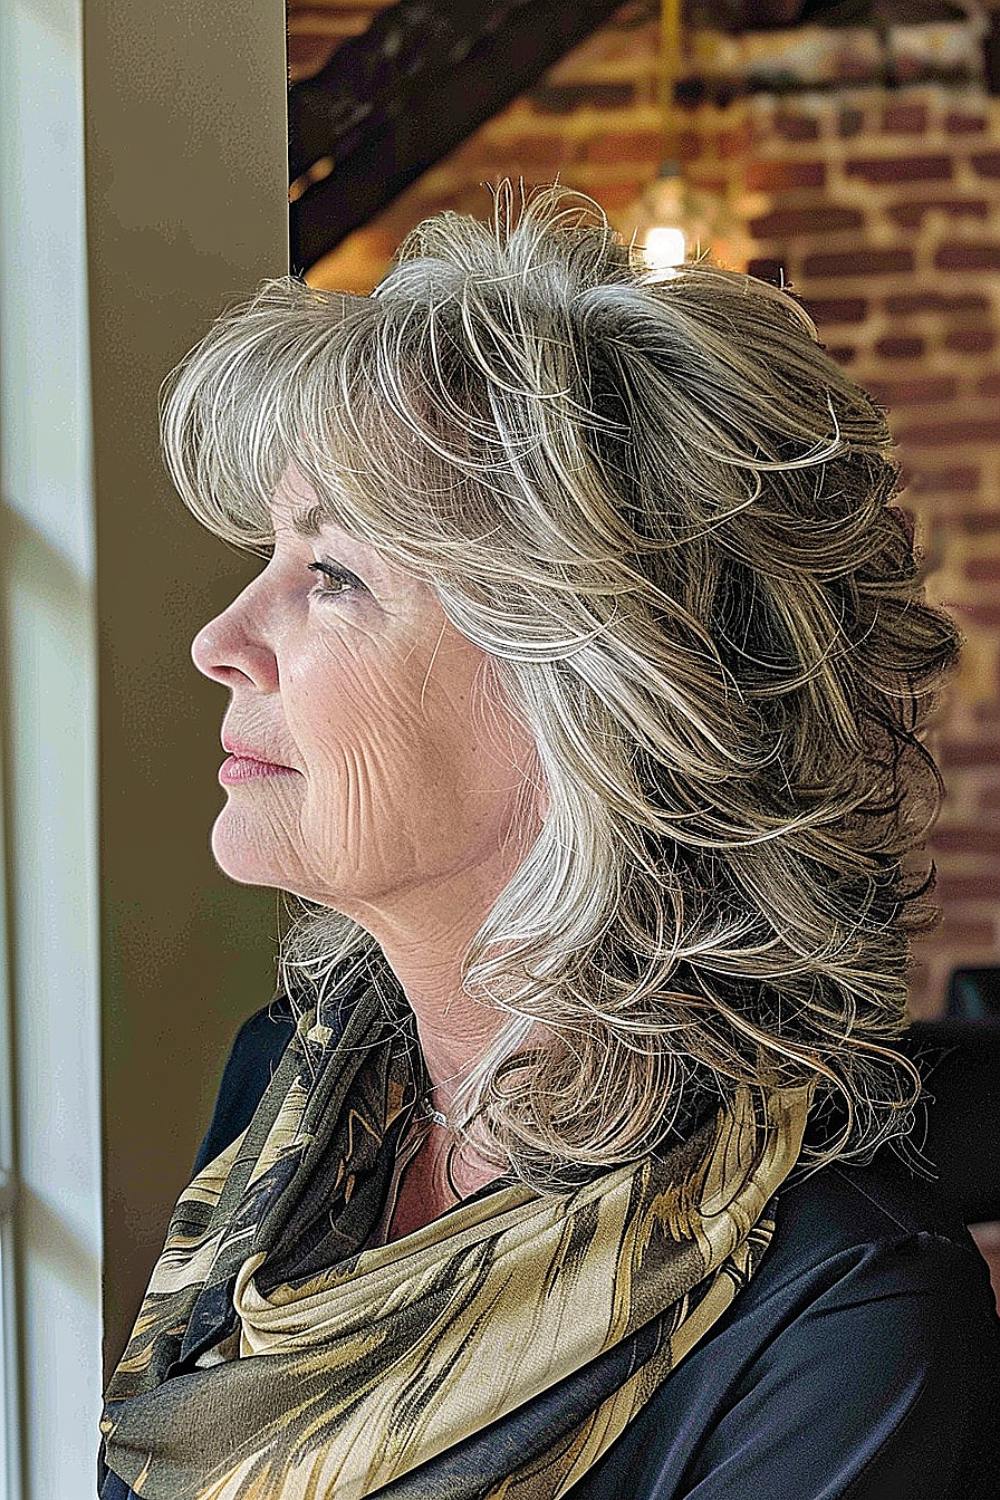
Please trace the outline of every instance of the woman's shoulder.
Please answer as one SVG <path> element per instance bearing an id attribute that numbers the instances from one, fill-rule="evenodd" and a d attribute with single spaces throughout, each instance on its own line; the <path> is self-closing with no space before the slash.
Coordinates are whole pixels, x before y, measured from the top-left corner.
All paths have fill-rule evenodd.
<path id="1" fill-rule="evenodd" d="M 774 1234 L 752 1278 L 674 1371 L 580 1490 L 580 1500 L 611 1500 L 628 1480 L 633 1500 L 725 1500 L 734 1495 L 795 1494 L 839 1500 L 881 1500 L 900 1493 L 910 1500 L 987 1500 L 1000 1462 L 1000 1418 L 994 1394 L 1000 1385 L 1000 1320 L 987 1266 L 970 1234 L 936 1189 L 884 1146 L 867 1165 L 827 1164 L 779 1189 L 774 1206 Z"/>
<path id="2" fill-rule="evenodd" d="M 192 1170 L 193 1176 L 235 1139 L 250 1121 L 282 1055 L 295 1032 L 296 1022 L 292 1004 L 286 992 L 282 988 L 265 1004 L 248 1016 L 239 1027 L 230 1045 L 219 1084 L 212 1118 L 198 1148 Z"/>
<path id="3" fill-rule="evenodd" d="M 790 1179 L 776 1196 L 774 1235 L 753 1278 L 732 1307 L 734 1318 L 741 1318 L 760 1349 L 791 1323 L 801 1319 L 807 1337 L 837 1337 L 836 1321 L 821 1328 L 822 1319 L 838 1309 L 868 1308 L 867 1326 L 918 1358 L 920 1341 L 929 1346 L 941 1337 L 940 1316 L 945 1302 L 961 1299 L 969 1330 L 978 1329 L 979 1347 L 990 1346 L 990 1357 L 1000 1374 L 1000 1320 L 988 1266 L 964 1222 L 937 1182 L 928 1180 L 887 1144 L 866 1164 L 836 1161 Z"/>
<path id="4" fill-rule="evenodd" d="M 927 1242 L 949 1243 L 974 1254 L 986 1268 L 965 1223 L 949 1198 L 935 1161 L 922 1156 L 919 1169 L 893 1143 L 883 1144 L 867 1163 L 840 1159 L 809 1171 L 806 1164 L 796 1168 L 777 1194 L 777 1223 L 789 1257 L 801 1251 L 807 1261 L 815 1259 L 818 1251 L 833 1254 L 866 1244 L 887 1244 L 918 1237 Z M 904 1150 L 911 1155 L 916 1152 L 911 1142 Z"/>
<path id="5" fill-rule="evenodd" d="M 975 1497 L 989 1493 L 1000 1458 L 1000 1418 L 994 1400 L 1000 1381 L 1000 1321 L 989 1269 L 968 1229 L 936 1185 L 914 1171 L 892 1148 L 883 1146 L 867 1165 L 834 1162 L 792 1182 L 778 1195 L 775 1236 L 754 1278 L 733 1305 L 728 1333 L 735 1357 L 726 1414 L 698 1455 L 706 1473 L 721 1460 L 734 1434 L 756 1419 L 787 1427 L 792 1447 L 796 1430 L 812 1437 L 800 1450 L 804 1479 L 810 1464 L 840 1474 L 843 1486 L 828 1493 L 860 1499 L 898 1493 L 914 1497 Z"/>

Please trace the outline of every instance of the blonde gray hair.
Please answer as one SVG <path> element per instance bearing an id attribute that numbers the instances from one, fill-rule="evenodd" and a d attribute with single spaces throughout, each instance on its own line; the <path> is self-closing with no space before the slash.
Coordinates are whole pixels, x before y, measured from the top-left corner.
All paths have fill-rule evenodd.
<path id="1" fill-rule="evenodd" d="M 532 191 L 514 220 L 509 181 L 502 181 L 489 224 L 449 210 L 415 225 L 370 297 L 350 299 L 287 275 L 263 281 L 250 300 L 226 311 L 166 381 L 160 422 L 166 465 L 185 504 L 215 535 L 251 552 L 274 545 L 268 505 L 289 462 L 312 483 L 327 517 L 432 585 L 449 620 L 489 657 L 490 683 L 534 739 L 548 808 L 540 831 L 464 954 L 463 989 L 509 1016 L 457 1096 L 466 1128 L 476 1119 L 498 1162 L 541 1191 L 557 1190 L 660 1147 L 692 1100 L 723 1102 L 739 1083 L 756 1091 L 815 1079 L 814 1118 L 836 1094 L 847 1110 L 840 1136 L 805 1147 L 801 1168 L 865 1154 L 911 1133 L 922 1075 L 891 1043 L 906 1028 L 912 937 L 941 919 L 926 898 L 935 878 L 907 868 L 937 816 L 944 787 L 921 735 L 960 649 L 955 623 L 925 599 L 925 563 L 891 501 L 901 478 L 883 410 L 824 351 L 808 313 L 786 290 L 702 260 L 659 272 L 613 229 L 595 200 L 555 184 Z M 375 954 L 372 936 L 338 911 L 307 901 L 278 951 L 287 994 L 317 998 Z M 525 1047 L 542 1024 L 546 1045 Z"/>

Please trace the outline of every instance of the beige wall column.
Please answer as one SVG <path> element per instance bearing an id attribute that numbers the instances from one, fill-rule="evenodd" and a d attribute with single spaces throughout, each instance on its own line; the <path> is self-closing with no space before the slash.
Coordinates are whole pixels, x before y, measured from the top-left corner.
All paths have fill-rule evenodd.
<path id="1" fill-rule="evenodd" d="M 246 583 L 260 564 L 216 542 L 181 506 L 159 461 L 157 429 L 157 389 L 168 371 L 226 305 L 250 293 L 260 278 L 288 272 L 286 15 L 280 0 L 150 5 L 144 0 L 90 0 L 83 17 L 87 264 L 90 319 L 98 700 L 100 1011 L 103 1154 L 103 1304 L 105 1377 L 121 1353 L 175 1202 L 208 1119 L 225 1050 L 239 1021 L 270 998 L 274 983 L 275 893 L 233 884 L 217 870 L 208 837 L 225 795 L 216 778 L 226 693 L 197 674 L 189 655 L 193 633 Z"/>

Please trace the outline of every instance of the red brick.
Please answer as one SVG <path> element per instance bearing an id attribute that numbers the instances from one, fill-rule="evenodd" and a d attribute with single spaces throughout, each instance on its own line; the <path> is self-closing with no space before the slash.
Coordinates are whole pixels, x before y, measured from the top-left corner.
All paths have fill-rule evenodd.
<path id="1" fill-rule="evenodd" d="M 979 379 L 976 384 L 976 390 L 978 394 L 988 396 L 1000 395 L 1000 372 L 995 371 L 988 374 Z"/>
<path id="2" fill-rule="evenodd" d="M 728 191 L 728 184 L 725 176 L 714 176 L 699 169 L 697 176 L 692 175 L 692 180 L 695 186 L 703 192 L 708 194 L 723 195 Z"/>
<path id="3" fill-rule="evenodd" d="M 996 940 L 996 931 L 993 923 L 987 920 L 978 922 L 960 919 L 944 909 L 942 922 L 939 930 L 943 938 L 947 939 L 949 943 L 966 949 L 992 946 Z"/>
<path id="4" fill-rule="evenodd" d="M 891 314 L 905 316 L 909 314 L 936 311 L 959 312 L 963 311 L 989 313 L 993 305 L 988 298 L 972 293 L 949 295 L 935 291 L 922 291 L 912 293 L 887 295 L 885 299 L 885 308 Z"/>
<path id="5" fill-rule="evenodd" d="M 860 228 L 865 218 L 858 209 L 826 205 L 819 205 L 811 208 L 778 208 L 749 222 L 749 231 L 758 238 L 815 234 Z"/>
<path id="6" fill-rule="evenodd" d="M 857 324 L 865 321 L 868 311 L 868 301 L 863 298 L 829 298 L 809 297 L 802 299 L 803 305 L 816 323 L 824 326 L 836 324 Z"/>
<path id="7" fill-rule="evenodd" d="M 838 120 L 838 135 L 844 139 L 853 137 L 860 133 L 864 125 L 864 112 L 860 109 L 853 106 L 843 106 L 840 110 Z"/>
<path id="8" fill-rule="evenodd" d="M 565 114 L 589 107 L 600 109 L 625 108 L 635 103 L 635 89 L 632 83 L 613 83 L 586 82 L 574 84 L 540 84 L 527 91 L 526 98 L 537 112 L 545 114 Z"/>
<path id="9" fill-rule="evenodd" d="M 646 184 L 638 180 L 628 180 L 618 183 L 604 183 L 593 189 L 593 196 L 606 210 L 617 213 L 626 211 L 640 195 Z"/>
<path id="10" fill-rule="evenodd" d="M 953 159 L 946 155 L 928 155 L 924 156 L 892 156 L 848 159 L 843 168 L 847 177 L 856 177 L 874 184 L 890 184 L 903 182 L 952 180 Z"/>
<path id="11" fill-rule="evenodd" d="M 980 482 L 980 471 L 977 466 L 970 465 L 931 470 L 922 465 L 914 468 L 911 473 L 909 464 L 903 464 L 903 475 L 906 486 L 918 494 L 928 493 L 938 495 L 945 493 L 967 494 L 977 492 Z"/>
<path id="12" fill-rule="evenodd" d="M 969 159 L 974 170 L 982 177 L 992 179 L 1000 177 L 1000 150 L 992 150 L 980 153 L 972 153 Z"/>
<path id="13" fill-rule="evenodd" d="M 970 327 L 956 329 L 950 332 L 944 340 L 946 347 L 956 352 L 975 353 L 984 353 L 993 349 L 997 341 L 996 331 L 988 327 L 974 328 Z M 1000 436 L 1000 426 L 996 431 Z"/>
<path id="14" fill-rule="evenodd" d="M 940 246 L 935 254 L 934 265 L 940 269 L 983 270 L 995 270 L 1000 268 L 1000 244 L 975 244 L 963 242 L 949 242 Z"/>
<path id="15" fill-rule="evenodd" d="M 750 161 L 744 169 L 744 183 L 749 190 L 772 191 L 793 188 L 818 187 L 825 185 L 826 169 L 824 163 L 775 160 Z"/>
<path id="16" fill-rule="evenodd" d="M 875 347 L 876 352 L 880 355 L 887 358 L 912 358 L 920 356 L 924 350 L 925 344 L 924 339 L 919 337 L 887 336 L 877 341 Z"/>
<path id="17" fill-rule="evenodd" d="M 891 133 L 920 134 L 926 130 L 928 113 L 926 104 L 921 103 L 898 103 L 885 106 L 882 113 L 881 128 L 884 132 Z"/>
<path id="18" fill-rule="evenodd" d="M 930 839 L 932 853 L 969 853 L 973 855 L 986 855 L 987 859 L 979 859 L 980 863 L 991 864 L 990 855 L 998 855 L 1000 865 L 1000 828 L 991 828 L 990 823 L 984 826 L 979 823 L 975 826 L 964 825 L 959 828 L 936 829 Z"/>
<path id="19" fill-rule="evenodd" d="M 826 352 L 839 363 L 843 365 L 848 365 L 853 361 L 857 354 L 857 349 L 855 345 L 846 344 L 844 345 L 836 345 L 827 347 Z"/>
<path id="20" fill-rule="evenodd" d="M 752 147 L 754 138 L 752 126 L 748 121 L 718 132 L 715 139 L 716 151 L 720 160 L 728 160 L 744 154 Z"/>
<path id="21" fill-rule="evenodd" d="M 673 148 L 677 155 L 678 159 L 684 162 L 694 162 L 705 155 L 705 141 L 702 133 L 695 130 L 680 130 L 674 135 Z M 662 135 L 658 142 L 655 153 L 655 159 L 659 161 L 662 151 Z"/>
<path id="22" fill-rule="evenodd" d="M 921 201 L 908 201 L 889 205 L 886 211 L 893 223 L 905 228 L 916 228 L 922 225 L 925 215 L 930 211 L 942 211 L 952 218 L 962 217 L 983 220 L 988 219 L 990 206 L 985 199 L 934 198 Z"/>
<path id="23" fill-rule="evenodd" d="M 774 131 L 784 139 L 793 141 L 818 139 L 820 133 L 818 120 L 811 116 L 781 112 L 774 117 L 773 124 Z"/>
<path id="24" fill-rule="evenodd" d="M 967 619 L 976 625 L 988 629 L 1000 629 L 1000 603 L 975 603 L 963 601 L 953 601 L 948 607 L 962 619 Z M 1000 738 L 995 738 L 987 742 L 975 742 L 984 746 L 988 745 L 993 747 L 989 753 L 983 748 L 982 753 L 977 753 L 970 759 L 954 763 L 974 764 L 981 760 L 1000 760 Z"/>
<path id="25" fill-rule="evenodd" d="M 949 446 L 969 443 L 995 445 L 997 434 L 997 420 L 970 420 L 962 421 L 956 420 L 937 423 L 926 423 L 895 433 L 899 443 L 910 443 L 928 446 Z"/>
<path id="26" fill-rule="evenodd" d="M 589 162 L 614 164 L 621 161 L 636 161 L 649 162 L 657 160 L 662 149 L 662 132 L 651 130 L 602 131 L 584 142 L 582 159 Z M 684 133 L 688 149 L 683 153 L 688 160 L 696 154 L 700 146 L 700 138 L 691 130 Z"/>
<path id="27" fill-rule="evenodd" d="M 1000 510 L 987 510 L 983 511 L 966 511 L 950 519 L 950 524 L 966 535 L 983 536 L 1000 532 Z"/>
<path id="28" fill-rule="evenodd" d="M 868 380 L 865 385 L 870 394 L 884 406 L 893 407 L 940 402 L 954 398 L 957 392 L 957 380 L 951 376 L 932 376 L 902 380 Z"/>
<path id="29" fill-rule="evenodd" d="M 1000 852 L 995 830 L 978 826 L 962 827 L 936 831 L 933 836 L 933 846 L 943 852 L 986 854 L 997 854 L 1000 869 Z"/>
<path id="30" fill-rule="evenodd" d="M 471 174 L 515 173 L 522 172 L 536 181 L 540 175 L 547 176 L 580 159 L 583 143 L 575 143 L 558 130 L 548 132 L 522 132 L 515 135 L 497 134 L 480 131 L 462 146 L 462 166 Z"/>
<path id="31" fill-rule="evenodd" d="M 1000 557 L 979 557 L 967 559 L 964 570 L 966 575 L 970 580 L 991 582 L 1000 581 Z"/>
<path id="32" fill-rule="evenodd" d="M 957 134 L 985 131 L 987 123 L 985 115 L 980 114 L 974 115 L 966 114 L 956 111 L 950 111 L 945 118 L 945 128 L 948 133 Z"/>
<path id="33" fill-rule="evenodd" d="M 963 876 L 939 873 L 935 893 L 937 900 L 943 908 L 955 902 L 976 902 L 992 904 L 996 899 L 995 891 L 991 889 L 991 882 L 980 875 L 969 875 Z"/>
<path id="34" fill-rule="evenodd" d="M 979 792 L 977 800 L 978 806 L 988 811 L 996 810 L 1000 811 L 1000 784 L 993 786 L 987 786 Z"/>
<path id="35" fill-rule="evenodd" d="M 851 251 L 817 252 L 806 255 L 803 262 L 803 271 L 806 276 L 838 276 L 873 275 L 889 273 L 912 272 L 914 265 L 913 251 L 907 247 L 879 248 L 872 246 L 863 246 Z"/>

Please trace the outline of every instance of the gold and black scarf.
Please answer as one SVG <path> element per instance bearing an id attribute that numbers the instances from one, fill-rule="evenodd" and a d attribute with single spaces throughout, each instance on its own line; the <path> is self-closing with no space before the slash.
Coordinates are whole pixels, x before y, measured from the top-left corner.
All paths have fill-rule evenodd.
<path id="1" fill-rule="evenodd" d="M 679 1142 L 559 1194 L 540 1194 L 510 1175 L 496 1180 L 431 1223 L 387 1245 L 365 1247 L 384 1205 L 395 1147 L 414 1105 L 414 1030 L 388 1011 L 371 982 L 345 1000 L 312 1007 L 299 1022 L 248 1127 L 183 1188 L 126 1348 L 105 1392 L 101 1423 L 107 1464 L 145 1500 L 350 1500 L 383 1494 L 397 1500 L 551 1500 L 564 1495 L 591 1468 L 753 1275 L 774 1234 L 775 1193 L 799 1157 L 814 1085 L 767 1093 L 767 1119 L 744 1087 L 724 1109 L 717 1101 Z M 229 1329 L 239 1331 L 239 1357 L 200 1368 L 195 1360 Z"/>

